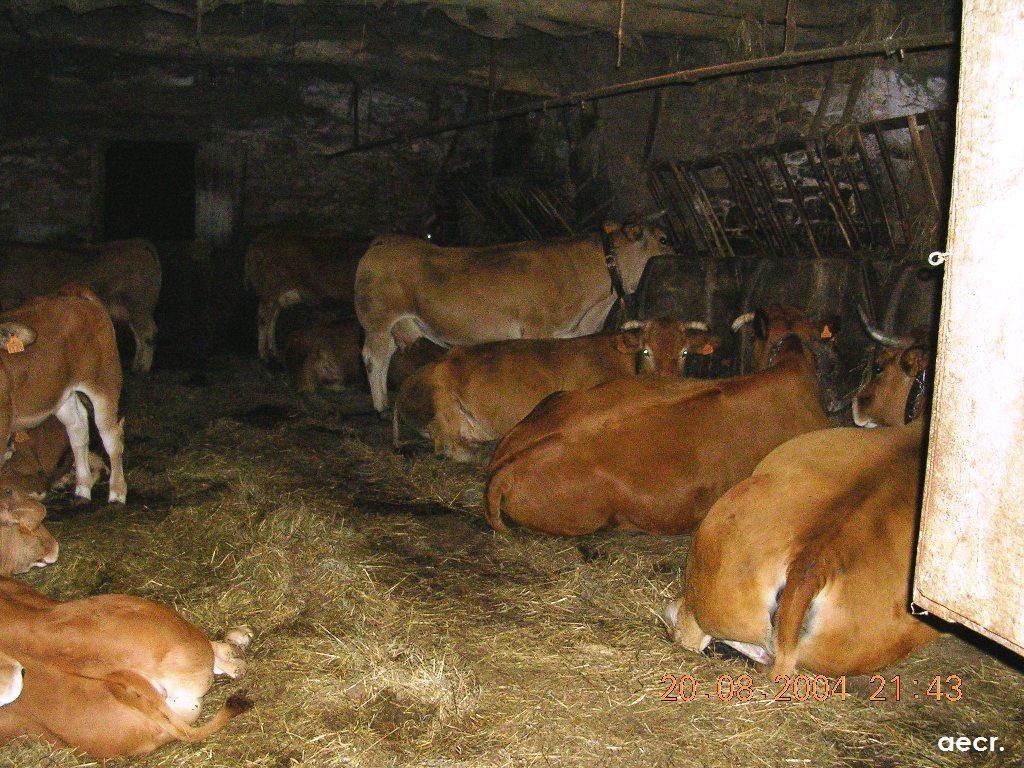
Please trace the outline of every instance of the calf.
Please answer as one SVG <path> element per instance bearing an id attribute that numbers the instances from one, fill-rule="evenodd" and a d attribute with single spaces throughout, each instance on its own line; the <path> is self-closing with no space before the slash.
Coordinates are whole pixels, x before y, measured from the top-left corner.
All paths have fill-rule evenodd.
<path id="1" fill-rule="evenodd" d="M 201 700 L 211 686 L 215 673 L 239 677 L 245 666 L 240 654 L 252 636 L 244 627 L 230 633 L 224 642 L 210 642 L 203 633 L 169 608 L 147 600 L 123 595 L 101 595 L 64 603 L 53 601 L 22 583 L 7 579 L 0 581 L 0 648 L 26 667 L 25 689 L 16 703 L 0 710 L 0 739 L 34 734 L 56 744 L 70 746 L 100 758 L 143 754 L 173 739 L 194 740 L 206 736 L 249 706 L 241 700 L 229 704 L 203 728 L 191 727 L 200 714 Z"/>
<path id="2" fill-rule="evenodd" d="M 775 447 L 798 434 L 825 427 L 828 423 L 819 397 L 817 358 L 831 359 L 831 335 L 794 308 L 781 306 L 736 319 L 734 330 L 753 324 L 757 373 L 719 380 L 687 380 L 676 377 L 642 376 L 614 380 L 587 390 L 557 393 L 548 397 L 499 443 L 488 468 L 485 516 L 494 529 L 504 530 L 503 515 L 534 531 L 560 535 L 582 535 L 609 526 L 673 535 L 691 530 L 720 495 L 745 476 Z"/>
<path id="3" fill-rule="evenodd" d="M 57 561 L 59 551 L 59 545 L 43 524 L 46 513 L 45 507 L 21 490 L 8 484 L 0 484 L 0 576 L 4 577 L 26 572 L 35 567 L 44 567 Z"/>
<path id="4" fill-rule="evenodd" d="M 77 497 L 89 499 L 94 478 L 89 464 L 89 429 L 88 412 L 79 395 L 85 395 L 91 401 L 96 426 L 110 460 L 109 501 L 124 503 L 127 493 L 122 463 L 123 445 L 123 423 L 118 421 L 122 374 L 112 323 L 100 300 L 87 288 L 69 287 L 51 296 L 33 298 L 15 310 L 0 314 L 0 438 L 6 446 L 15 431 L 32 428 L 54 414 L 67 431 L 75 463 Z"/>
<path id="5" fill-rule="evenodd" d="M 62 423 L 55 417 L 49 417 L 38 426 L 23 432 L 17 432 L 10 449 L 11 455 L 0 468 L 0 486 L 12 485 L 36 498 L 43 499 L 49 490 L 62 487 L 66 484 L 75 482 L 72 464 L 68 461 L 70 449 L 67 432 Z M 105 468 L 102 458 L 90 451 L 88 460 L 94 484 Z"/>
<path id="6" fill-rule="evenodd" d="M 436 452 L 459 461 L 472 461 L 482 444 L 502 438 L 545 397 L 559 390 L 585 389 L 613 379 L 642 373 L 681 374 L 687 355 L 711 355 L 720 340 L 708 333 L 706 324 L 661 319 L 629 324 L 621 331 L 568 339 L 514 340 L 454 348 L 442 359 L 423 368 L 407 380 L 398 393 L 393 411 L 393 439 L 396 448 L 400 447 L 400 429 L 406 424 L 433 441 Z"/>
<path id="7" fill-rule="evenodd" d="M 825 675 L 866 674 L 890 665 L 935 639 L 937 631 L 908 613 L 923 450 L 923 419 L 903 425 L 904 405 L 912 399 L 912 380 L 906 378 L 900 354 L 883 357 L 875 377 L 892 385 L 903 374 L 904 386 L 890 389 L 886 397 L 860 399 L 860 420 L 879 425 L 895 419 L 900 426 L 871 430 L 831 429 L 800 436 L 779 447 L 760 463 L 751 477 L 735 486 L 713 506 L 695 534 L 686 567 L 683 597 L 667 606 L 665 618 L 676 641 L 693 651 L 702 651 L 713 638 L 719 638 L 761 663 L 774 664 L 772 675 L 790 675 L 797 666 Z"/>

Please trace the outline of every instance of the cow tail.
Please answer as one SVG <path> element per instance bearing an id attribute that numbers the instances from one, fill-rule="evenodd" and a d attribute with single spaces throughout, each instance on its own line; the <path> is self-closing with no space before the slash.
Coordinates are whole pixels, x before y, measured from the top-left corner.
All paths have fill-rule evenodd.
<path id="1" fill-rule="evenodd" d="M 508 529 L 502 518 L 502 509 L 504 498 L 504 485 L 502 481 L 502 470 L 490 475 L 486 488 L 484 517 L 493 530 L 507 533 Z"/>
<path id="2" fill-rule="evenodd" d="M 120 672 L 105 677 L 102 681 L 110 694 L 122 704 L 163 725 L 168 733 L 180 741 L 191 742 L 203 740 L 222 728 L 237 716 L 252 708 L 253 704 L 244 694 L 232 695 L 210 720 L 198 727 L 190 725 L 170 709 L 148 681 L 133 673 Z"/>
<path id="3" fill-rule="evenodd" d="M 831 553 L 835 551 L 827 541 L 810 547 L 798 556 L 789 566 L 786 582 L 780 593 L 775 618 L 775 660 L 771 675 L 789 675 L 794 671 L 797 661 L 797 648 L 807 613 L 813 600 L 824 587 L 840 565 Z"/>

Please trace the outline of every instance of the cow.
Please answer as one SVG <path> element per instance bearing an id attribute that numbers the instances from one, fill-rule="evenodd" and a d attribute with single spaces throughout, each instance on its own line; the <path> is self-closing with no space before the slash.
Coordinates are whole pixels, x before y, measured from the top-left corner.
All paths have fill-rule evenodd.
<path id="1" fill-rule="evenodd" d="M 306 235 L 283 229 L 271 229 L 258 234 L 251 241 L 245 254 L 244 273 L 245 284 L 256 294 L 258 301 L 258 350 L 260 359 L 266 362 L 277 361 L 280 355 L 275 328 L 281 309 L 300 304 L 323 306 L 349 304 L 353 302 L 356 268 L 360 257 L 368 243 L 362 239 Z"/>
<path id="2" fill-rule="evenodd" d="M 585 389 L 613 379 L 642 373 L 681 374 L 688 355 L 711 355 L 720 344 L 719 337 L 709 334 L 706 324 L 663 318 L 644 322 L 632 321 L 617 332 L 607 332 L 570 339 L 519 339 L 455 348 L 438 361 L 421 368 L 401 387 L 393 408 L 393 443 L 399 449 L 401 426 L 408 425 L 432 441 L 436 452 L 459 461 L 473 461 L 482 444 L 502 438 L 544 398 L 556 391 Z"/>
<path id="3" fill-rule="evenodd" d="M 71 249 L 18 243 L 11 243 L 0 246 L 0 306 L 5 310 L 14 309 L 32 297 L 53 293 L 65 285 L 73 283 L 89 287 L 104 303 L 113 321 L 127 324 L 135 343 L 132 371 L 147 372 L 152 366 L 157 330 L 154 314 L 161 287 L 162 273 L 158 254 L 150 242 L 143 239 L 129 239 Z"/>
<path id="4" fill-rule="evenodd" d="M 59 545 L 43 524 L 46 513 L 45 507 L 22 490 L 7 483 L 0 483 L 0 576 L 4 577 L 27 572 L 34 568 L 50 565 L 58 561 Z"/>
<path id="5" fill-rule="evenodd" d="M 0 469 L 0 486 L 12 485 L 36 499 L 43 499 L 51 489 L 58 489 L 74 482 L 73 464 L 69 461 L 70 447 L 67 430 L 56 417 L 51 416 L 35 427 L 24 432 L 16 432 L 10 450 L 10 455 Z M 93 485 L 106 468 L 102 458 L 90 451 L 88 459 Z"/>
<path id="6" fill-rule="evenodd" d="M 604 241 L 618 265 L 623 291 L 634 292 L 649 259 L 673 252 L 664 231 L 645 224 L 627 224 L 607 233 L 482 247 L 442 248 L 416 238 L 396 234 L 377 237 L 360 260 L 356 273 L 355 310 L 366 335 L 363 352 L 374 407 L 383 414 L 388 405 L 386 385 L 389 362 L 395 351 L 423 336 L 444 347 L 520 338 L 567 338 L 597 333 L 616 300 L 615 282 L 606 264 Z"/>
<path id="7" fill-rule="evenodd" d="M 30 429 L 54 414 L 66 428 L 74 458 L 76 475 L 75 495 L 84 500 L 90 499 L 94 479 L 89 463 L 89 414 L 79 395 L 88 397 L 93 407 L 94 421 L 110 461 L 109 502 L 125 503 L 127 492 L 123 469 L 123 421 L 118 420 L 122 373 L 112 322 L 102 303 L 90 289 L 79 286 L 70 286 L 53 295 L 32 298 L 16 309 L 0 314 L 0 441 L 6 446 L 15 431 Z"/>
<path id="8" fill-rule="evenodd" d="M 877 429 L 838 428 L 809 433 L 781 445 L 758 465 L 751 477 L 737 484 L 714 505 L 695 533 L 686 566 L 683 597 L 667 605 L 664 617 L 676 643 L 699 653 L 716 637 L 762 664 L 772 664 L 772 676 L 789 675 L 798 667 L 829 676 L 868 674 L 892 664 L 933 641 L 939 632 L 907 612 L 923 458 L 924 421 L 916 414 L 904 425 L 905 414 L 921 397 L 898 354 L 887 357 L 875 377 L 874 391 L 887 388 L 886 396 L 859 401 L 862 420 L 878 425 L 895 424 Z"/>
<path id="9" fill-rule="evenodd" d="M 319 311 L 313 317 L 284 335 L 284 342 L 277 347 L 282 350 L 281 356 L 293 388 L 305 395 L 311 395 L 321 387 L 333 389 L 365 382 L 366 378 L 360 353 L 363 335 L 357 320 Z M 397 388 L 405 379 L 422 366 L 441 357 L 445 350 L 422 337 L 395 355 L 388 376 L 389 388 Z M 277 329 L 281 328 L 283 323 L 277 322 Z"/>
<path id="10" fill-rule="evenodd" d="M 201 701 L 218 673 L 238 678 L 246 671 L 242 652 L 249 644 L 253 633 L 245 627 L 236 628 L 216 643 L 170 608 L 148 600 L 124 595 L 99 595 L 62 603 L 53 601 L 27 585 L 10 579 L 0 579 L 0 650 L 25 666 L 25 685 L 18 700 L 0 709 L 0 742 L 30 734 L 61 746 L 68 746 L 99 758 L 145 754 L 174 739 L 193 741 L 205 737 L 251 706 L 244 698 L 233 698 L 204 726 L 192 727 L 200 713 Z"/>
<path id="11" fill-rule="evenodd" d="M 803 313 L 791 306 L 775 306 L 736 319 L 734 331 L 750 325 L 754 328 L 757 373 L 717 380 L 690 380 L 673 377 L 643 376 L 615 380 L 587 390 L 557 393 L 548 397 L 500 442 L 486 471 L 485 518 L 495 530 L 505 530 L 503 516 L 535 532 L 571 536 L 591 533 L 608 526 L 674 535 L 692 530 L 716 500 L 757 465 L 771 450 L 794 436 L 829 425 L 819 396 L 818 359 L 831 360 L 832 331 L 811 322 Z"/>
<path id="12" fill-rule="evenodd" d="M 931 356 L 927 342 L 928 334 L 926 328 L 918 328 L 910 335 L 894 335 L 885 333 L 874 326 L 864 312 L 863 308 L 859 308 L 865 329 L 877 345 L 870 353 L 865 369 L 862 384 L 853 401 L 853 420 L 860 427 L 897 426 L 916 419 L 928 396 L 928 376 Z"/>

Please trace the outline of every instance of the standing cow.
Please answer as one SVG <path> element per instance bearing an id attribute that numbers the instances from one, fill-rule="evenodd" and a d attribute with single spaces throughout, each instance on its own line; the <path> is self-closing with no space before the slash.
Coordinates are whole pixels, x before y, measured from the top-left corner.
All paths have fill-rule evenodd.
<path id="1" fill-rule="evenodd" d="M 366 333 L 363 354 L 375 408 L 383 414 L 387 406 L 387 371 L 393 352 L 423 336 L 444 347 L 520 338 L 574 337 L 598 332 L 616 299 L 601 237 L 593 235 L 474 248 L 442 248 L 416 238 L 398 235 L 378 236 L 360 260 L 356 274 L 355 302 L 357 315 Z M 672 252 L 663 231 L 646 225 L 628 224 L 608 236 L 627 292 L 635 291 L 648 260 Z"/>
<path id="2" fill-rule="evenodd" d="M 667 605 L 665 619 L 677 643 L 699 653 L 716 637 L 762 664 L 773 664 L 772 675 L 791 675 L 797 666 L 828 676 L 868 674 L 893 663 L 937 638 L 936 630 L 908 613 L 909 593 L 923 458 L 923 419 L 918 418 L 926 394 L 914 384 L 929 363 L 916 355 L 913 369 L 908 372 L 898 354 L 887 357 L 857 394 L 861 422 L 894 426 L 876 429 L 830 429 L 802 435 L 777 448 L 758 465 L 751 477 L 737 484 L 715 504 L 697 530 L 686 565 L 683 597 Z"/>
<path id="3" fill-rule="evenodd" d="M 737 318 L 734 330 L 750 324 L 754 330 L 757 373 L 718 380 L 695 380 L 650 376 L 618 379 L 587 390 L 557 393 L 547 398 L 498 444 L 488 468 L 485 516 L 493 528 L 504 530 L 504 516 L 533 531 L 557 535 L 585 535 L 609 526 L 674 535 L 692 530 L 718 498 L 753 469 L 771 450 L 794 436 L 829 425 L 821 403 L 818 359 L 832 363 L 831 334 L 791 306 L 777 306 Z"/>
<path id="4" fill-rule="evenodd" d="M 0 246 L 0 306 L 5 310 L 14 309 L 31 297 L 53 293 L 66 284 L 75 283 L 88 286 L 103 302 L 114 321 L 127 324 L 136 344 L 132 369 L 139 372 L 149 372 L 153 361 L 157 329 L 154 314 L 161 287 L 162 273 L 158 254 L 150 242 L 143 239 L 130 239 L 72 249 L 63 249 L 46 246 L 15 243 Z"/>

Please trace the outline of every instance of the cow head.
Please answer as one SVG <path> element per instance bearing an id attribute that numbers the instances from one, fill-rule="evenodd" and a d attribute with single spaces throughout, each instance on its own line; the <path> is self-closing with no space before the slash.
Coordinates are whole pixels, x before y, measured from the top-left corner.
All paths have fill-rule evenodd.
<path id="1" fill-rule="evenodd" d="M 621 238 L 617 246 L 618 250 L 617 256 L 621 267 L 624 286 L 628 294 L 636 291 L 645 266 L 649 260 L 656 257 L 673 255 L 674 251 L 665 229 L 658 225 L 657 220 L 661 218 L 663 211 L 641 219 L 623 224 L 620 228 Z"/>
<path id="2" fill-rule="evenodd" d="M 896 426 L 915 420 L 921 413 L 928 395 L 929 374 L 931 358 L 927 345 L 922 341 L 927 336 L 923 330 L 907 336 L 898 336 L 885 333 L 874 327 L 860 307 L 861 318 L 867 332 L 877 344 L 871 349 L 860 387 L 853 401 L 853 417 L 856 424 L 863 427 Z"/>
<path id="3" fill-rule="evenodd" d="M 23 686 L 24 668 L 18 661 L 0 651 L 0 706 L 4 706 L 18 699 L 21 694 Z"/>
<path id="4" fill-rule="evenodd" d="M 616 347 L 620 352 L 637 355 L 637 372 L 647 372 L 682 375 L 685 371 L 687 359 L 693 356 L 711 356 L 720 345 L 719 337 L 710 333 L 705 323 L 692 321 L 685 322 L 669 318 L 660 318 L 646 321 L 630 321 L 625 324 L 616 339 Z"/>
<path id="5" fill-rule="evenodd" d="M 6 485 L 0 488 L 0 576 L 7 576 L 28 571 L 34 567 L 44 567 L 57 561 L 59 545 L 42 523 L 46 513 L 45 507 L 14 486 Z"/>
<path id="6" fill-rule="evenodd" d="M 831 353 L 837 329 L 837 321 L 815 323 L 803 310 L 788 304 L 777 304 L 752 312 L 743 313 L 733 321 L 732 330 L 737 333 L 746 328 L 754 333 L 754 370 L 762 370 L 773 364 L 780 353 L 789 348 L 802 346 L 813 353 L 826 348 Z"/>

